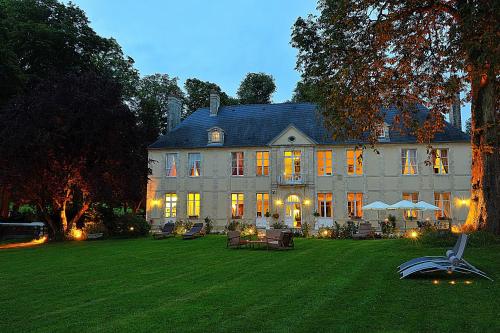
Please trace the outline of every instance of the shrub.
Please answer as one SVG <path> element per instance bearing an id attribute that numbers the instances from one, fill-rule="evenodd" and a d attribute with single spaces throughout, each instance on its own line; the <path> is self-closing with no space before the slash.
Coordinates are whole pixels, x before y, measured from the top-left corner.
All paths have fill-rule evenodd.
<path id="1" fill-rule="evenodd" d="M 239 229 L 239 222 L 235 220 L 232 221 L 227 225 L 225 229 L 227 230 L 225 231 L 235 231 Z"/>
<path id="2" fill-rule="evenodd" d="M 178 220 L 175 222 L 174 229 L 174 234 L 177 235 L 181 235 L 185 233 L 189 230 L 190 230 L 193 224 L 193 222 L 189 221 Z"/>
<path id="3" fill-rule="evenodd" d="M 150 226 L 145 219 L 137 215 L 128 213 L 121 216 L 118 216 L 114 218 L 111 224 L 111 229 L 108 225 L 108 229 L 112 235 L 116 236 L 125 237 L 134 237 L 143 236 L 147 235 L 150 229 Z"/>
<path id="4" fill-rule="evenodd" d="M 96 221 L 92 221 L 86 222 L 84 227 L 83 230 L 86 234 L 99 234 L 97 233 L 107 234 L 107 229 L 103 222 L 98 220 Z"/>
<path id="5" fill-rule="evenodd" d="M 269 211 L 266 211 L 265 215 L 263 215 L 267 218 L 269 218 L 271 215 Z"/>
<path id="6" fill-rule="evenodd" d="M 333 229 L 334 228 L 324 227 L 320 227 L 318 230 L 317 238 L 334 238 L 335 233 Z"/>
<path id="7" fill-rule="evenodd" d="M 421 243 L 428 246 L 435 247 L 450 247 L 454 245 L 458 236 L 447 230 L 432 230 L 423 232 L 420 238 Z"/>
<path id="8" fill-rule="evenodd" d="M 205 224 L 205 228 L 206 234 L 210 234 L 213 229 L 213 221 L 210 217 L 206 216 L 204 220 Z"/>
<path id="9" fill-rule="evenodd" d="M 307 222 L 303 222 L 301 226 L 302 236 L 306 238 L 310 237 L 311 231 L 311 225 Z"/>
<path id="10" fill-rule="evenodd" d="M 396 225 L 396 220 L 395 216 L 391 215 L 388 216 L 387 220 L 386 220 L 379 222 L 380 226 L 381 226 L 381 230 L 384 235 L 388 235 L 393 233 L 395 229 Z"/>
<path id="11" fill-rule="evenodd" d="M 281 221 L 281 222 L 278 221 L 274 223 L 270 226 L 274 229 L 286 229 L 286 225 Z"/>
<path id="12" fill-rule="evenodd" d="M 279 219 L 279 215 L 280 217 L 279 213 L 276 212 L 272 214 L 272 218 L 276 220 Z"/>
<path id="13" fill-rule="evenodd" d="M 249 224 L 241 223 L 239 227 L 242 236 L 254 235 L 257 232 L 256 227 L 254 224 Z"/>

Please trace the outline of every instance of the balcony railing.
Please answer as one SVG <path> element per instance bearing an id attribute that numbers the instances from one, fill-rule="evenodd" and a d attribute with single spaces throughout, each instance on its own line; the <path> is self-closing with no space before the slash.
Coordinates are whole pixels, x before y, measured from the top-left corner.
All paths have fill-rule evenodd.
<path id="1" fill-rule="evenodd" d="M 304 174 L 292 174 L 290 175 L 282 175 L 278 176 L 277 181 L 278 185 L 302 185 L 306 184 L 306 175 Z"/>

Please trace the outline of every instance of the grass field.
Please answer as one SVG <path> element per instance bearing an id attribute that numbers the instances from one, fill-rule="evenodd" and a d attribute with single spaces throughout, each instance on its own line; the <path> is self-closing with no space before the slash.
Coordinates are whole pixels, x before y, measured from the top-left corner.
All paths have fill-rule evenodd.
<path id="1" fill-rule="evenodd" d="M 185 332 L 254 332 L 258 331 L 283 332 L 500 332 L 500 245 L 466 249 L 465 258 L 494 278 L 495 282 L 471 277 L 472 284 L 465 284 L 465 278 L 455 278 L 456 284 L 451 285 L 449 276 L 439 276 L 440 284 L 434 285 L 431 278 L 399 280 L 395 267 L 404 260 L 421 255 L 441 255 L 445 250 L 436 248 L 428 249 L 405 240 L 345 241 L 296 239 L 296 250 L 285 252 L 258 250 L 230 250 L 225 248 L 225 237 L 210 236 L 192 241 L 169 239 L 158 241 L 143 239 L 57 243 L 31 248 L 0 250 L 0 332 Z"/>

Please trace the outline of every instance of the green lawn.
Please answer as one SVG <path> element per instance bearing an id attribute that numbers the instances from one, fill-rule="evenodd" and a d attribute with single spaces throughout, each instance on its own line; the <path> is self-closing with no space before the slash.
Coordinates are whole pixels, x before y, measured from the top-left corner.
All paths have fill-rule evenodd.
<path id="1" fill-rule="evenodd" d="M 468 285 L 463 277 L 456 279 L 457 284 L 451 285 L 447 276 L 441 277 L 439 285 L 433 285 L 430 278 L 399 281 L 395 266 L 407 259 L 424 254 L 442 254 L 445 250 L 424 248 L 404 240 L 344 241 L 296 239 L 296 250 L 285 252 L 258 250 L 230 250 L 225 248 L 225 237 L 210 236 L 192 241 L 173 239 L 156 241 L 149 239 L 117 240 L 49 244 L 34 248 L 0 250 L 0 332 L 158 332 L 181 331 L 212 332 L 253 332 L 257 331 L 314 332 L 320 331 L 353 332 L 500 332 L 500 244 L 484 248 L 467 248 L 465 258 L 488 273 L 496 282 L 476 278 Z"/>

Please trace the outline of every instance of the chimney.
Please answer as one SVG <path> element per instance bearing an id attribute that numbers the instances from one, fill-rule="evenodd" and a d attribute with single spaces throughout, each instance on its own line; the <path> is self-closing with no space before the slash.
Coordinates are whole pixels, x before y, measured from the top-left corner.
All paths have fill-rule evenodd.
<path id="1" fill-rule="evenodd" d="M 210 93 L 210 116 L 217 116 L 218 110 L 220 106 L 220 97 L 218 93 L 214 90 L 213 89 Z"/>
<path id="2" fill-rule="evenodd" d="M 461 130 L 462 129 L 461 116 L 461 108 L 460 95 L 461 94 L 457 93 L 454 98 L 453 101 L 449 115 L 449 118 L 451 125 Z"/>
<path id="3" fill-rule="evenodd" d="M 167 127 L 168 125 L 167 131 L 169 132 L 178 125 L 180 124 L 181 113 L 182 103 L 180 99 L 174 96 L 169 96 L 167 99 Z"/>

